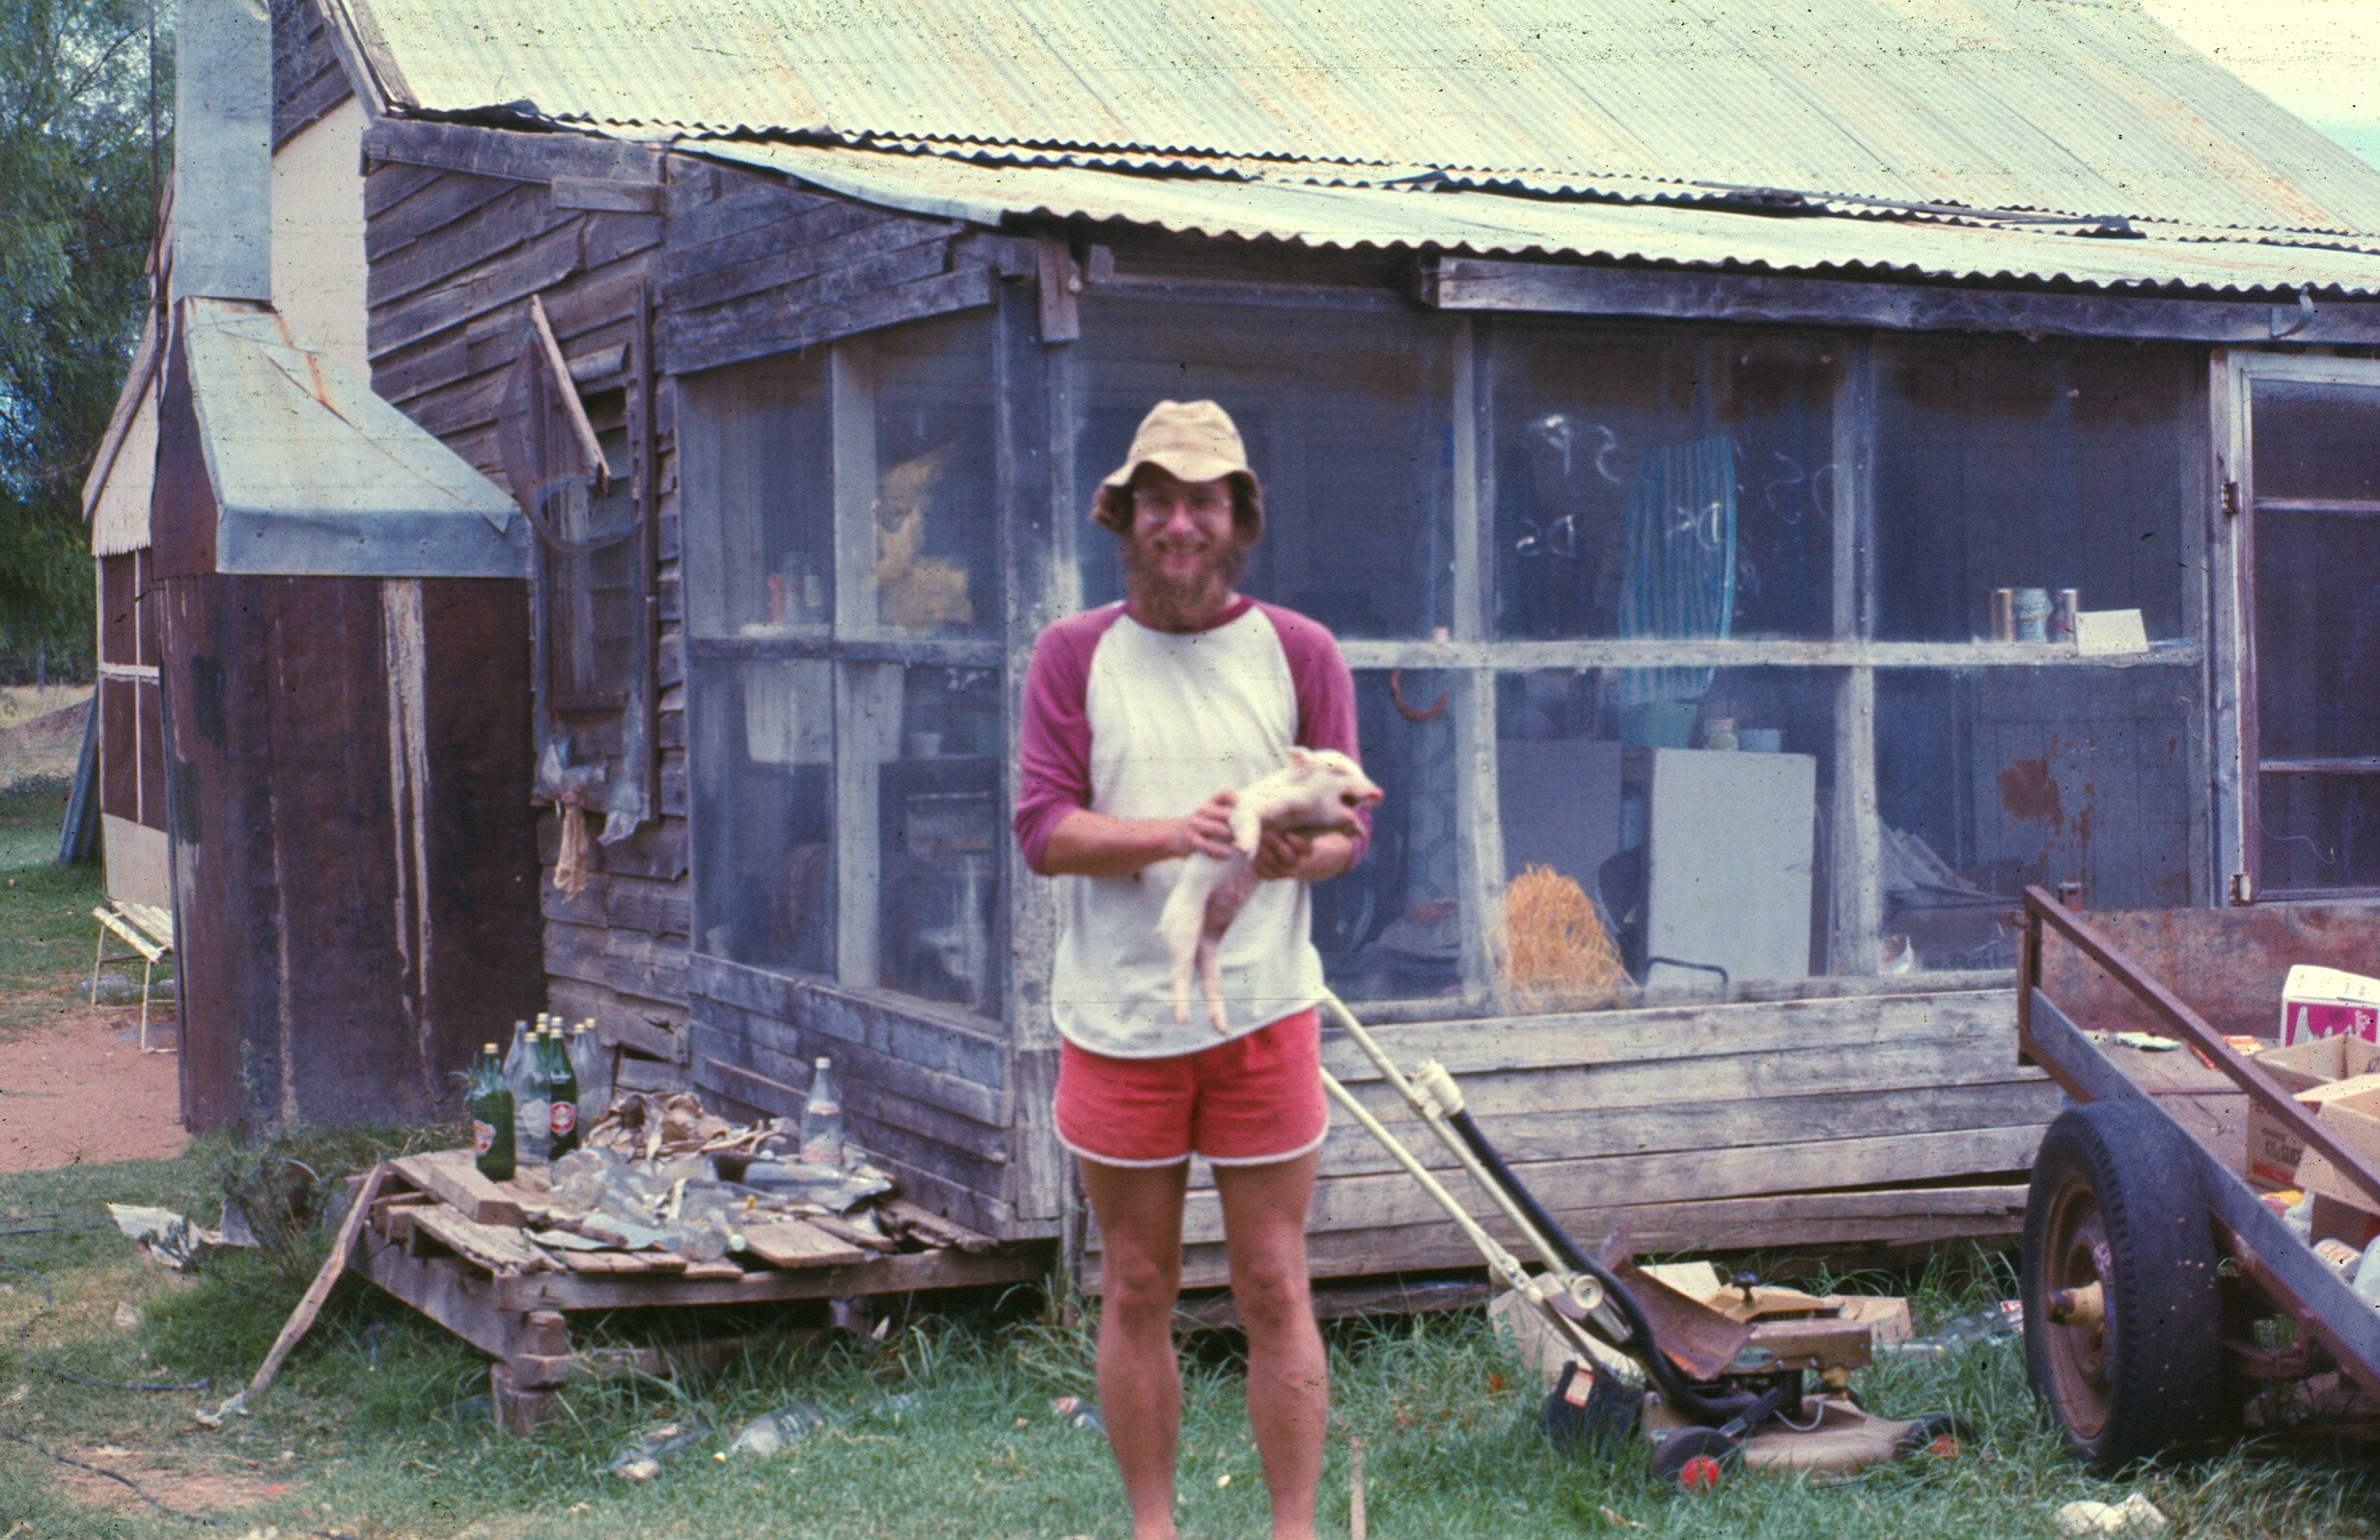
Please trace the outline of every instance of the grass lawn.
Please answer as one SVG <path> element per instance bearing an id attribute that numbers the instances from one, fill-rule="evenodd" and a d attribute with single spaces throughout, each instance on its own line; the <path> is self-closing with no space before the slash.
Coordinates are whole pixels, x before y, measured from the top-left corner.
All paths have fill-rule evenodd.
<path id="1" fill-rule="evenodd" d="M 77 981 L 87 978 L 96 933 L 90 911 L 102 898 L 101 874 L 97 862 L 65 868 L 54 864 L 69 786 L 64 781 L 44 777 L 0 790 L 0 1033 L 31 1027 L 69 1000 Z"/>
<path id="2" fill-rule="evenodd" d="M 784 1328 L 759 1330 L 743 1362 L 707 1380 L 579 1383 L 566 1390 L 564 1416 L 536 1443 L 501 1439 L 486 1422 L 484 1367 L 473 1353 L 358 1282 L 347 1281 L 256 1414 L 212 1432 L 192 1420 L 251 1372 L 323 1245 L 318 1233 L 284 1260 L 240 1254 L 190 1280 L 143 1266 L 112 1228 L 0 1237 L 0 1536 L 187 1536 L 191 1523 L 136 1506 L 109 1482 L 58 1465 L 18 1439 L 134 1475 L 163 1503 L 219 1517 L 214 1533 L 386 1537 L 913 1537 L 1121 1536 L 1126 1532 L 1103 1441 L 1053 1418 L 1051 1397 L 1090 1390 L 1089 1342 L 1025 1296 L 909 1318 L 880 1345 L 847 1337 L 808 1347 Z M 1716 1494 L 1675 1499 L 1653 1486 L 1640 1458 L 1582 1464 L 1554 1455 L 1535 1432 L 1534 1396 L 1479 1312 L 1333 1330 L 1336 1427 L 1324 1494 L 1326 1533 L 1345 1533 L 1347 1436 L 1366 1442 L 1370 1533 L 1381 1538 L 1587 1535 L 1835 1537 L 2050 1536 L 2058 1503 L 2143 1490 L 2173 1520 L 2172 1536 L 2380 1536 L 2380 1482 L 2360 1459 L 2255 1450 L 2102 1484 L 2066 1462 L 2034 1419 L 2015 1345 L 1975 1345 L 1945 1361 L 1894 1360 L 1864 1372 L 1861 1390 L 1887 1414 L 1951 1408 L 1980 1434 L 1959 1459 L 1912 1461 L 1843 1486 L 1742 1477 Z M 1245 1430 L 1239 1368 L 1220 1337 L 1193 1345 L 1181 1464 L 1182 1531 L 1192 1537 L 1263 1534 L 1263 1486 Z M 208 1141 L 179 1160 L 0 1177 L 0 1231 L 86 1223 L 107 1199 L 165 1204 L 211 1220 L 223 1171 L 257 1159 Z M 608 1457 L 641 1429 L 695 1414 L 714 1434 L 641 1487 L 606 1473 Z M 714 1460 L 743 1418 L 798 1400 L 825 1413 L 825 1426 L 770 1459 Z M 2006 1287 L 1939 1267 L 1915 1281 L 1921 1317 L 1964 1309 Z M 356 1136 L 287 1146 L 328 1174 L 399 1141 Z M 51 1367 L 103 1380 L 215 1379 L 208 1392 L 100 1390 L 55 1378 Z"/>

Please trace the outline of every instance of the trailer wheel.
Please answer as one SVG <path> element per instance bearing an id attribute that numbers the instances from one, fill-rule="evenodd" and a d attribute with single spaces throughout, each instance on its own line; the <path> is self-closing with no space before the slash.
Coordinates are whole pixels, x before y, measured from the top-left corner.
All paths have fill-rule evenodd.
<path id="1" fill-rule="evenodd" d="M 2216 1433 L 2223 1409 L 2222 1311 L 2215 1243 L 2187 1136 L 2151 1107 L 2123 1099 L 2072 1108 L 2052 1123 L 2033 1166 L 2022 1251 L 2026 1349 L 2031 1384 L 2075 1454 L 2103 1473 Z"/>

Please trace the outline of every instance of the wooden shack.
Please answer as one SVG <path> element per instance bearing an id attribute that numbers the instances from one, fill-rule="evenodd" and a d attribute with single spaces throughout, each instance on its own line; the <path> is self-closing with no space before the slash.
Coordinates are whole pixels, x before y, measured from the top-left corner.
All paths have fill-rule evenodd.
<path id="1" fill-rule="evenodd" d="M 1816 3 L 1744 29 L 1727 6 L 1499 1 L 1453 13 L 1240 12 L 1227 24 L 1162 6 L 534 1 L 466 17 L 424 0 L 339 0 L 323 34 L 361 102 L 370 374 L 375 391 L 494 479 L 551 423 L 524 420 L 525 379 L 563 375 L 605 463 L 565 518 L 539 523 L 530 698 L 548 866 L 571 819 L 596 838 L 585 886 L 540 885 L 551 1005 L 737 1111 L 792 1112 L 816 1055 L 836 1059 L 856 1137 L 922 1201 L 1002 1239 L 1080 1238 L 1069 1170 L 1049 1130 L 1051 897 L 1008 839 L 1018 683 L 1040 626 L 1119 592 L 1110 538 L 1085 519 L 1089 489 L 1157 398 L 1214 397 L 1237 418 L 1267 488 L 1271 522 L 1245 587 L 1332 626 L 1357 674 L 1366 765 L 1389 793 L 1367 864 L 1316 893 L 1316 940 L 1335 989 L 1408 1058 L 1438 1057 L 1548 1203 L 1585 1232 L 1621 1219 L 1650 1247 L 1913 1245 L 2013 1230 L 2030 1153 L 2058 1094 L 2014 1059 L 2010 910 L 2025 882 L 2079 882 L 2089 904 L 2133 910 L 2380 894 L 2380 745 L 2362 634 L 2380 553 L 2380 176 L 2125 7 L 1968 0 L 1948 10 Z M 1357 1130 L 1328 1144 L 1313 1239 L 1318 1275 L 1462 1265 L 1467 1250 Z M 1626 973 L 1589 990 L 1514 973 L 1505 898 L 1531 866 L 1595 912 Z M 1218 1215 L 1202 1172 L 1190 1213 L 1190 1282 L 1223 1279 Z M 562 362 L 533 358 L 534 300 Z"/>

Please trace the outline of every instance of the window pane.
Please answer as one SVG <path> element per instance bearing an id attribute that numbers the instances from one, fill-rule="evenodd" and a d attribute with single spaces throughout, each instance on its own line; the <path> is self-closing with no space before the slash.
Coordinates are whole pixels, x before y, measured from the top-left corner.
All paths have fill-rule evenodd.
<path id="1" fill-rule="evenodd" d="M 1668 336 L 1536 325 L 1495 333 L 1495 566 L 1499 634 L 1513 638 L 1824 636 L 1832 632 L 1833 397 L 1840 369 L 1830 347 L 1799 340 Z"/>
<path id="2" fill-rule="evenodd" d="M 888 988 L 997 1015 L 1002 973 L 999 873 L 1007 828 L 999 801 L 1003 761 L 1000 677 L 994 670 L 911 668 L 902 679 L 898 740 L 884 745 L 888 757 L 880 764 L 880 982 Z"/>
<path id="3" fill-rule="evenodd" d="M 826 626 L 833 613 L 832 497 L 824 354 L 822 350 L 697 376 L 682 383 L 684 453 L 681 488 L 686 623 L 698 637 L 762 636 Z"/>
<path id="4" fill-rule="evenodd" d="M 2259 503 L 2268 498 L 2361 501 L 2380 501 L 2380 436 L 2373 431 L 2380 419 L 2380 389 L 2257 379 L 2252 384 L 2255 492 Z"/>
<path id="5" fill-rule="evenodd" d="M 2192 902 L 2190 817 L 2195 796 L 2188 770 L 2194 673 L 2190 669 L 2043 667 L 1944 672 L 1884 671 L 1878 675 L 1876 742 L 1887 971 L 1908 969 L 1945 970 L 2013 967 L 2016 932 L 2001 921 L 2028 885 L 2082 880 L 2091 909 L 2181 907 Z"/>
<path id="6" fill-rule="evenodd" d="M 1451 481 L 1449 324 L 1435 317 L 1110 301 L 1084 304 L 1083 377 L 1076 480 L 1085 516 L 1099 481 L 1122 463 L 1138 423 L 1159 399 L 1215 399 L 1236 424 L 1264 492 L 1266 526 L 1241 585 L 1242 591 L 1299 610 L 1348 638 L 1423 637 L 1450 623 L 1447 502 Z M 1121 596 L 1116 537 L 1095 527 L 1078 533 L 1087 600 L 1102 604 Z"/>
<path id="7" fill-rule="evenodd" d="M 2309 891 L 2380 888 L 2380 777 L 2278 774 L 2260 776 L 2261 884 L 2268 894 Z"/>
<path id="8" fill-rule="evenodd" d="M 991 324 L 979 316 L 902 327 L 846 346 L 867 359 L 873 398 L 874 484 L 873 619 L 878 627 L 904 635 L 997 635 L 1002 627 L 998 554 L 999 508 L 995 471 L 996 404 L 991 391 Z"/>
<path id="9" fill-rule="evenodd" d="M 1392 687 L 1390 674 L 1368 671 L 1355 674 L 1362 763 L 1385 796 L 1375 810 L 1372 838 L 1363 862 L 1342 877 L 1312 888 L 1314 939 L 1332 988 L 1347 1000 L 1420 999 L 1460 994 L 1462 936 L 1453 718 L 1440 703 L 1451 699 L 1454 674 L 1405 671 Z"/>
<path id="10" fill-rule="evenodd" d="M 637 580 L 644 546 L 635 534 L 634 480 L 625 426 L 605 429 L 597 435 L 611 475 L 603 491 L 575 485 L 548 506 L 566 548 L 541 546 L 540 557 L 544 568 L 550 709 L 564 713 L 623 704 L 637 682 L 642 598 Z"/>
<path id="11" fill-rule="evenodd" d="M 2077 589 L 2085 610 L 2140 609 L 2152 640 L 2183 636 L 2183 583 L 2201 562 L 2186 534 L 2194 527 L 2192 458 L 2202 452 L 2204 413 L 2198 355 L 2186 349 L 2057 343 L 2005 344 L 1963 338 L 1951 342 L 1896 341 L 1879 346 L 1879 413 L 1876 457 L 1878 634 L 1888 640 L 1960 641 L 1989 638 L 1991 594 L 1998 588 Z"/>
<path id="12" fill-rule="evenodd" d="M 1828 863 L 1821 811 L 1832 786 L 1833 701 L 1840 685 L 1833 671 L 1706 670 L 1702 695 L 1661 714 L 1621 704 L 1632 671 L 1538 671 L 1499 676 L 1499 799 L 1508 883 L 1506 921 L 1510 991 L 1517 1008 L 1559 1009 L 1622 1002 L 1614 984 L 1709 990 L 1721 980 L 1802 977 L 1825 965 Z M 1595 910 L 1591 928 L 1579 917 L 1582 899 Z M 1613 952 L 1626 976 L 1614 979 Z"/>
<path id="13" fill-rule="evenodd" d="M 706 952 L 746 964 L 817 974 L 832 972 L 834 890 L 830 877 L 833 827 L 832 778 L 833 667 L 821 661 L 701 662 L 693 670 L 691 700 L 697 942 Z"/>
<path id="14" fill-rule="evenodd" d="M 2261 759 L 2380 756 L 2380 648 L 2372 645 L 2380 620 L 2380 518 L 2279 512 L 2260 507 L 2254 517 L 2257 755 Z"/>

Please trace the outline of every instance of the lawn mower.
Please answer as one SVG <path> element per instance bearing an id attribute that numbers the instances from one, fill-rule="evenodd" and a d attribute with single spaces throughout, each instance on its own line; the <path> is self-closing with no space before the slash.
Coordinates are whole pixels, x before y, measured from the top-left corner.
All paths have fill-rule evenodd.
<path id="1" fill-rule="evenodd" d="M 1922 1451 L 1955 1453 L 1957 1428 L 1945 1413 L 1898 1421 L 1873 1416 L 1858 1405 L 1849 1389 L 1850 1373 L 1872 1360 L 1872 1324 L 1796 1311 L 1792 1318 L 1767 1318 L 1757 1279 L 1740 1274 L 1730 1282 L 1743 1297 L 1721 1308 L 1676 1289 L 1634 1264 L 1624 1230 L 1616 1230 L 1591 1252 L 1581 1248 L 1512 1171 L 1474 1120 L 1451 1073 L 1431 1059 L 1405 1075 L 1343 1004 L 1326 996 L 1322 1008 L 1434 1133 L 1540 1260 L 1535 1272 L 1498 1240 L 1388 1127 L 1326 1070 L 1325 1088 L 1447 1212 L 1560 1348 L 1560 1370 L 1542 1410 L 1542 1427 L 1556 1446 L 1571 1452 L 1616 1448 L 1632 1439 L 1647 1444 L 1655 1474 L 1690 1490 L 1716 1484 L 1730 1468 L 1847 1472 Z"/>

